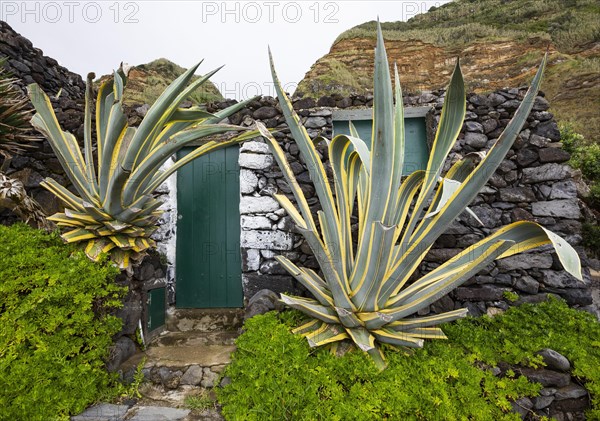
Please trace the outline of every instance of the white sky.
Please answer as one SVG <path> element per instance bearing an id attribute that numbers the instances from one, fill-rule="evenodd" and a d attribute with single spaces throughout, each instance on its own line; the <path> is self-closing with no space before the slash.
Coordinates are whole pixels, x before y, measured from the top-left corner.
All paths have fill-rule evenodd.
<path id="1" fill-rule="evenodd" d="M 198 73 L 205 73 L 223 64 L 224 68 L 211 78 L 225 97 L 241 99 L 258 94 L 273 95 L 268 65 L 267 46 L 271 46 L 279 76 L 288 92 L 292 92 L 314 62 L 328 52 L 335 38 L 343 31 L 361 23 L 380 17 L 381 22 L 404 20 L 448 1 L 391 1 L 189 1 L 141 0 L 133 1 L 22 1 L 0 0 L 0 17 L 44 52 L 72 71 L 84 75 L 93 70 L 98 76 L 111 72 L 122 61 L 134 65 L 146 63 L 162 56 L 186 68 L 205 58 Z"/>

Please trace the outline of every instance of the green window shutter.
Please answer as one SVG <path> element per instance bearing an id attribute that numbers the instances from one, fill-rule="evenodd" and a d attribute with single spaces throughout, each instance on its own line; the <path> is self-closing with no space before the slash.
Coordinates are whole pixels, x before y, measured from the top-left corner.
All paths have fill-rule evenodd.
<path id="1" fill-rule="evenodd" d="M 427 139 L 427 133 L 425 115 L 422 116 L 405 118 L 405 157 L 403 171 L 403 175 L 408 175 L 417 170 L 426 170 L 429 153 Z M 358 110 L 354 113 L 350 112 L 338 112 L 338 117 L 334 113 L 333 128 L 333 135 L 342 134 L 350 134 L 348 121 L 352 121 L 360 136 L 367 144 L 370 147 L 372 135 L 372 120 L 370 117 L 366 118 L 367 113 L 371 114 L 371 110 Z M 428 108 L 419 113 L 423 115 Z"/>
<path id="2" fill-rule="evenodd" d="M 147 312 L 148 316 L 147 323 L 147 332 L 151 332 L 165 324 L 166 302 L 166 287 L 160 287 L 147 291 Z"/>

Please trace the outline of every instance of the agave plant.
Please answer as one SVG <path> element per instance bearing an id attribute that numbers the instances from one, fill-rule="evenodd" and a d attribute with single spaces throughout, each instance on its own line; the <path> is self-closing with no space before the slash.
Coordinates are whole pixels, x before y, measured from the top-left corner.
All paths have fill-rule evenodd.
<path id="1" fill-rule="evenodd" d="M 32 133 L 32 128 L 30 123 L 31 111 L 28 105 L 28 99 L 15 85 L 16 79 L 11 77 L 8 72 L 4 69 L 4 60 L 0 60 L 0 154 L 7 158 L 11 158 L 12 154 L 21 152 L 26 148 L 31 147 L 28 143 L 34 141 L 40 140 L 40 138 Z"/>
<path id="2" fill-rule="evenodd" d="M 443 177 L 442 168 L 461 130 L 466 110 L 465 88 L 458 61 L 447 90 L 440 120 L 426 170 L 418 170 L 402 179 L 405 140 L 402 96 L 397 69 L 393 91 L 381 29 L 378 30 L 375 58 L 373 128 L 370 150 L 352 126 L 350 136 L 337 135 L 328 143 L 329 157 L 333 171 L 335 196 L 328 181 L 323 163 L 278 80 L 271 57 L 271 69 L 280 104 L 288 124 L 306 163 L 322 208 L 314 217 L 279 144 L 264 127 L 259 125 L 259 130 L 268 143 L 292 190 L 297 206 L 282 194 L 274 196 L 292 218 L 314 253 L 323 276 L 310 269 L 298 267 L 284 256 L 276 257 L 280 264 L 315 297 L 305 298 L 282 294 L 282 300 L 289 306 L 307 314 L 312 320 L 294 330 L 306 337 L 311 346 L 329 345 L 334 350 L 345 339 L 371 355 L 378 367 L 386 367 L 381 345 L 421 347 L 424 339 L 445 338 L 444 332 L 436 325 L 466 316 L 467 310 L 461 309 L 425 317 L 417 317 L 418 312 L 460 285 L 492 261 L 547 244 L 553 245 L 565 269 L 582 280 L 578 255 L 570 245 L 558 236 L 535 223 L 522 221 L 503 227 L 416 280 L 411 277 L 434 242 L 466 208 L 498 167 L 520 131 L 533 105 L 540 83 L 546 59 L 542 63 L 519 109 L 495 144 L 479 162 L 475 153 L 455 163 Z M 357 206 L 358 231 L 353 233 L 350 219 Z"/>
<path id="3" fill-rule="evenodd" d="M 48 218 L 67 230 L 61 236 L 67 243 L 80 242 L 84 244 L 86 254 L 95 261 L 103 253 L 109 253 L 111 259 L 122 268 L 128 268 L 131 260 L 138 260 L 155 242 L 149 237 L 156 229 L 156 222 L 162 212 L 158 209 L 162 203 L 153 196 L 153 192 L 174 172 L 197 157 L 255 136 L 256 132 L 248 131 L 238 136 L 222 136 L 217 140 L 214 135 L 248 129 L 240 126 L 217 123 L 245 106 L 252 98 L 212 114 L 198 107 L 178 108 L 179 104 L 219 69 L 210 72 L 187 86 L 200 63 L 180 76 L 160 95 L 138 127 L 129 127 L 122 108 L 123 92 L 127 79 L 122 69 L 114 72 L 114 79 L 105 81 L 98 90 L 96 102 L 96 166 L 92 137 L 92 88 L 93 74 L 88 75 L 87 81 L 84 126 L 84 151 L 83 156 L 74 135 L 61 130 L 48 98 L 36 83 L 28 87 L 31 100 L 37 112 L 32 119 L 32 124 L 47 137 L 54 151 L 77 193 L 73 193 L 50 177 L 41 184 L 65 203 L 65 210 Z M 192 142 L 201 143 L 197 148 L 166 170 L 160 170 L 161 166 L 178 151 Z"/>
<path id="4" fill-rule="evenodd" d="M 47 221 L 46 216 L 41 207 L 35 200 L 28 195 L 21 181 L 11 178 L 0 172 L 0 208 L 7 208 L 16 214 L 23 221 L 39 229 L 44 229 L 50 231 L 53 225 Z"/>

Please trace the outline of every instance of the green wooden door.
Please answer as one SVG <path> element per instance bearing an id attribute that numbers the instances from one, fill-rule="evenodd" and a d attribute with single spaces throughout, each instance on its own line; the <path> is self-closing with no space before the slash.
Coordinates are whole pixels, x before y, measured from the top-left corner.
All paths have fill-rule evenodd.
<path id="1" fill-rule="evenodd" d="M 405 156 L 403 170 L 403 175 L 408 175 L 417 170 L 426 170 L 429 153 L 427 143 L 427 135 L 425 117 L 418 117 L 416 118 L 405 118 Z M 360 136 L 368 145 L 370 149 L 370 145 L 372 136 L 372 120 L 354 120 L 352 121 Z M 334 135 L 341 134 L 350 134 L 348 120 L 334 120 L 333 125 Z"/>
<path id="2" fill-rule="evenodd" d="M 178 171 L 177 176 L 178 215 L 177 228 L 176 271 L 176 306 L 180 308 L 243 307 L 243 295 L 241 279 L 240 230 L 239 202 L 240 198 L 238 157 L 239 153 L 239 146 L 233 146 L 228 148 L 216 151 L 195 160 Z M 186 148 L 177 156 L 182 157 L 194 148 Z"/>

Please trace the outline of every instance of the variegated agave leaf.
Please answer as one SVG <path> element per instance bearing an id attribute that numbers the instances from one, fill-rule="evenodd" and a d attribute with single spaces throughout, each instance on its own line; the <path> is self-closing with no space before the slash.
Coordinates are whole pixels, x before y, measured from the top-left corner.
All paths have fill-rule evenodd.
<path id="1" fill-rule="evenodd" d="M 442 168 L 462 129 L 466 108 L 465 87 L 458 61 L 451 78 L 426 171 L 417 171 L 402 179 L 404 155 L 404 122 L 402 96 L 397 69 L 393 88 L 381 30 L 378 26 L 374 82 L 373 134 L 370 151 L 351 125 L 351 135 L 337 135 L 329 144 L 329 158 L 333 169 L 335 196 L 328 182 L 323 165 L 312 142 L 280 85 L 271 59 L 271 68 L 279 101 L 287 122 L 306 163 L 322 208 L 315 219 L 278 142 L 261 124 L 257 125 L 271 149 L 293 193 L 296 204 L 282 194 L 275 197 L 292 218 L 314 253 L 322 272 L 322 276 L 307 268 L 300 268 L 282 255 L 277 258 L 281 265 L 313 294 L 314 299 L 281 295 L 284 303 L 309 315 L 314 320 L 296 329 L 314 346 L 335 344 L 348 339 L 359 348 L 369 353 L 380 368 L 386 367 L 380 344 L 421 348 L 424 339 L 445 338 L 437 325 L 464 317 L 468 310 L 461 309 L 426 317 L 418 317 L 416 313 L 463 283 L 492 261 L 547 244 L 553 245 L 565 269 L 578 279 L 582 279 L 579 257 L 573 248 L 559 236 L 532 222 L 516 222 L 500 229 L 415 281 L 409 280 L 435 241 L 453 220 L 464 211 L 500 164 L 519 133 L 531 110 L 538 91 L 546 62 L 545 57 L 520 107 L 493 147 L 485 154 L 470 154 L 454 164 L 443 177 Z M 356 205 L 358 216 L 358 231 L 353 233 L 350 220 Z"/>
<path id="2" fill-rule="evenodd" d="M 179 104 L 219 69 L 213 71 L 191 83 L 198 63 L 179 77 L 165 90 L 148 111 L 139 127 L 128 127 L 122 104 L 127 77 L 121 69 L 114 73 L 113 81 L 105 81 L 98 90 L 95 109 L 96 137 L 96 154 L 93 147 L 92 130 L 93 73 L 87 76 L 83 155 L 74 136 L 60 128 L 49 99 L 36 83 L 28 87 L 29 95 L 37 112 L 32 119 L 33 126 L 46 136 L 62 166 L 73 185 L 75 193 L 49 177 L 41 184 L 65 204 L 65 211 L 48 218 L 65 230 L 61 237 L 66 241 L 81 243 L 90 259 L 96 260 L 105 252 L 122 268 L 128 268 L 131 261 L 140 259 L 147 250 L 156 245 L 150 237 L 156 229 L 156 223 L 162 212 L 159 208 L 162 202 L 153 197 L 153 192 L 172 174 L 183 165 L 202 155 L 256 136 L 257 132 L 238 126 L 218 123 L 245 106 L 252 98 L 214 114 L 197 107 L 187 109 L 179 108 Z M 201 144 L 184 158 L 179 160 L 167 170 L 161 171 L 161 166 L 179 150 L 193 142 Z M 244 130 L 243 134 L 215 139 L 215 135 Z"/>

